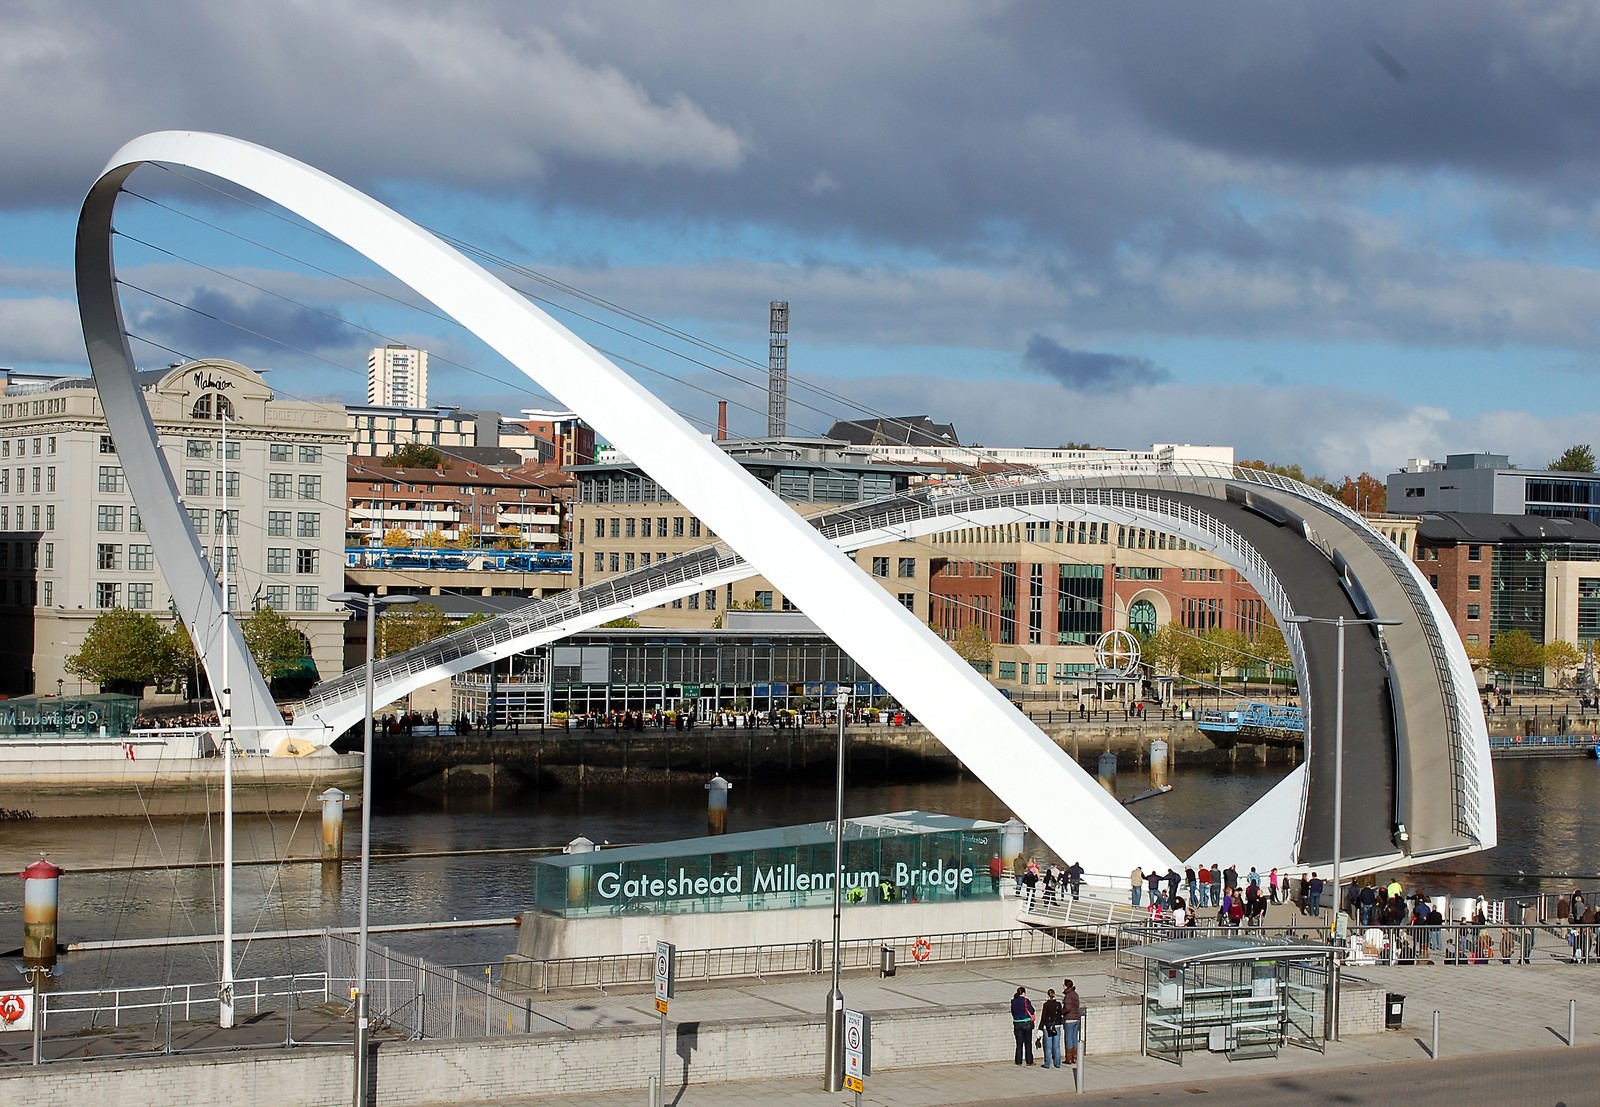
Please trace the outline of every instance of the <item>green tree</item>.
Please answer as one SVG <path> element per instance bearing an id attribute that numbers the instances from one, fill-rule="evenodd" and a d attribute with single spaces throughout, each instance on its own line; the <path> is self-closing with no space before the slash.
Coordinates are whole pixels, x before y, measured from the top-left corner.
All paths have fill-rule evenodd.
<path id="1" fill-rule="evenodd" d="M 598 625 L 603 628 L 611 628 L 626 629 L 637 628 L 641 626 L 638 620 L 630 616 L 620 616 Z"/>
<path id="2" fill-rule="evenodd" d="M 1238 678 L 1245 669 L 1255 664 L 1257 659 L 1249 639 L 1243 632 L 1232 628 L 1216 627 L 1206 632 L 1205 638 L 1215 651 L 1215 661 L 1223 672 L 1232 671 Z"/>
<path id="3" fill-rule="evenodd" d="M 1182 666 L 1184 644 L 1188 636 L 1187 632 L 1176 623 L 1169 623 L 1144 636 L 1141 642 L 1141 658 L 1152 666 L 1156 672 L 1180 673 Z"/>
<path id="4" fill-rule="evenodd" d="M 1557 458 L 1548 463 L 1547 470 L 1554 471 L 1592 473 L 1596 472 L 1596 460 L 1593 450 L 1589 444 L 1576 444 L 1569 447 Z"/>
<path id="5" fill-rule="evenodd" d="M 260 672 L 269 681 L 278 676 L 295 661 L 308 656 L 305 639 L 298 627 L 279 611 L 269 607 L 259 607 L 241 623 L 241 632 Z"/>
<path id="6" fill-rule="evenodd" d="M 976 667 L 984 668 L 993 660 L 993 647 L 980 623 L 974 621 L 966 624 L 959 628 L 951 642 L 952 649 L 964 660 Z"/>
<path id="7" fill-rule="evenodd" d="M 103 686 L 119 687 L 141 695 L 146 686 L 165 683 L 182 673 L 188 662 L 176 652 L 172 635 L 151 615 L 122 608 L 103 611 L 92 623 L 79 650 L 65 659 L 64 667 L 68 673 Z"/>
<path id="8" fill-rule="evenodd" d="M 379 616 L 376 634 L 378 639 L 377 656 L 386 657 L 405 652 L 448 633 L 455 628 L 455 623 L 437 606 L 431 603 L 421 602 L 416 604 L 400 606 L 383 611 Z"/>
<path id="9" fill-rule="evenodd" d="M 1520 674 L 1543 667 L 1544 648 L 1525 632 L 1520 630 L 1513 630 L 1495 636 L 1490 648 L 1490 662 L 1496 670 L 1510 675 L 1514 682 Z"/>
<path id="10" fill-rule="evenodd" d="M 1572 673 L 1583 663 L 1583 654 L 1575 644 L 1562 640 L 1555 640 L 1545 644 L 1543 648 L 1543 667 L 1554 671 L 1558 688 L 1569 684 Z"/>
<path id="11" fill-rule="evenodd" d="M 1278 669 L 1289 665 L 1291 660 L 1287 644 L 1280 628 L 1276 623 L 1264 621 L 1257 629 L 1252 644 L 1252 648 L 1256 656 L 1266 664 L 1269 687 L 1274 683 Z"/>
<path id="12" fill-rule="evenodd" d="M 451 468 L 450 459 L 437 448 L 417 442 L 411 442 L 399 446 L 392 455 L 384 459 L 385 464 L 400 467 L 438 470 Z"/>

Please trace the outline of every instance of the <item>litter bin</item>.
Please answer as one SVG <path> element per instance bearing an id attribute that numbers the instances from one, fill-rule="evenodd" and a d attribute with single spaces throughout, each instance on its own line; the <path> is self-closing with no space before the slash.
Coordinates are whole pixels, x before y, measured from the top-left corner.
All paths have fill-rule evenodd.
<path id="1" fill-rule="evenodd" d="M 1385 1001 L 1385 1028 L 1390 1030 L 1402 1028 L 1403 1010 L 1405 995 L 1396 993 L 1387 993 Z"/>
<path id="2" fill-rule="evenodd" d="M 880 950 L 880 972 L 883 977 L 892 977 L 896 975 L 896 951 L 894 946 L 885 943 Z"/>

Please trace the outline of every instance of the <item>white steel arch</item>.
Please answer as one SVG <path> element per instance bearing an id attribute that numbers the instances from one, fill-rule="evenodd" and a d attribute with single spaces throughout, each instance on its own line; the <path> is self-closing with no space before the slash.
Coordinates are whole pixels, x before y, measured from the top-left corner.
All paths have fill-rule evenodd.
<path id="1" fill-rule="evenodd" d="M 1042 839 L 1101 873 L 1125 872 L 1135 865 L 1176 864 L 1175 856 L 1001 695 L 819 533 L 627 375 L 496 278 L 413 223 L 342 182 L 275 151 L 227 136 L 169 130 L 138 137 L 116 152 L 86 198 L 77 235 L 77 278 L 86 344 L 97 385 L 115 399 L 105 409 L 120 451 L 137 450 L 139 481 L 129 480 L 137 503 L 176 529 L 155 548 L 171 586 L 206 594 L 190 626 L 211 673 L 215 655 L 226 649 L 235 673 L 235 726 L 282 723 L 238 633 L 217 626 L 222 600 L 177 501 L 177 486 L 155 446 L 154 430 L 138 390 L 115 286 L 110 220 L 122 182 L 143 163 L 173 164 L 200 170 L 250 189 L 325 230 L 414 288 L 586 420 L 641 466 L 788 595 L 919 718 Z"/>

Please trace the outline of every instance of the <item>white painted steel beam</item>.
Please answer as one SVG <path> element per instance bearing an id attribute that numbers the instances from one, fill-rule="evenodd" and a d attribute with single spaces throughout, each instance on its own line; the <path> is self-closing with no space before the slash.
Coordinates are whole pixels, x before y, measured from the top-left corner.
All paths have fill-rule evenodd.
<path id="1" fill-rule="evenodd" d="M 125 397 L 140 400 L 115 294 L 109 227 L 116 191 L 131 172 L 145 162 L 186 166 L 244 186 L 327 231 L 403 281 L 473 332 L 639 464 L 767 577 L 920 719 L 1044 841 L 1096 871 L 1114 873 L 1140 865 L 1177 863 L 1175 856 L 981 676 L 818 533 L 716 446 L 610 362 L 469 259 L 371 198 L 283 154 L 226 136 L 173 130 L 135 138 L 113 156 L 85 204 L 79 239 L 79 286 L 87 305 L 83 324 L 96 379 Z M 188 542 L 165 541 L 155 550 L 170 583 L 212 595 L 194 609 L 201 624 L 215 612 L 216 588 L 200 557 L 198 542 L 177 509 L 175 484 L 162 463 L 160 474 L 143 473 L 133 491 L 142 511 L 165 500 L 164 516 Z M 154 449 L 154 432 L 141 401 L 137 414 L 118 401 L 117 442 L 142 436 Z M 235 684 L 254 678 L 248 694 L 235 689 L 235 704 L 263 695 L 266 687 L 243 650 Z M 219 644 L 196 634 L 203 648 Z"/>

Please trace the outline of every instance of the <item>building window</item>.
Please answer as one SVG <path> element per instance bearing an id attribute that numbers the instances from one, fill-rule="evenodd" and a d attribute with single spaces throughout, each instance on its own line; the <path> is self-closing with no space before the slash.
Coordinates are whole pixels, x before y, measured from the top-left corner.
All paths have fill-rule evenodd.
<path id="1" fill-rule="evenodd" d="M 268 477 L 268 499 L 291 499 L 292 476 L 288 474 L 270 473 Z"/>
<path id="2" fill-rule="evenodd" d="M 51 606 L 53 602 L 53 582 L 47 580 L 42 583 L 42 602 L 43 606 Z"/>
<path id="3" fill-rule="evenodd" d="M 624 537 L 628 538 L 632 538 L 636 537 L 636 519 L 628 516 L 625 520 L 624 528 L 625 526 Z"/>
<path id="4" fill-rule="evenodd" d="M 54 542 L 44 542 L 43 568 L 54 569 Z"/>
<path id="5" fill-rule="evenodd" d="M 770 611 L 773 610 L 773 592 L 769 590 L 759 590 L 754 593 L 754 598 L 757 608 Z"/>
<path id="6" fill-rule="evenodd" d="M 119 584 L 110 582 L 96 582 L 96 607 L 104 611 L 118 606 Z"/>
<path id="7" fill-rule="evenodd" d="M 292 446 L 282 443 L 270 443 L 269 448 L 269 461 L 286 463 L 292 461 Z"/>
<path id="8" fill-rule="evenodd" d="M 135 610 L 148 610 L 152 607 L 153 595 L 153 584 L 146 582 L 138 582 L 128 584 L 128 606 Z"/>
<path id="9" fill-rule="evenodd" d="M 912 557 L 902 557 L 898 559 L 898 576 L 903 579 L 908 579 L 915 578 L 916 574 L 916 559 Z"/>
<path id="10" fill-rule="evenodd" d="M 684 518 L 680 516 L 673 519 L 673 537 L 678 538 L 683 537 L 685 532 L 684 523 Z"/>
<path id="11" fill-rule="evenodd" d="M 235 412 L 230 400 L 220 393 L 204 393 L 196 400 L 191 410 L 191 418 L 198 420 L 218 420 L 235 418 Z"/>
<path id="12" fill-rule="evenodd" d="M 593 568 L 595 572 L 604 572 L 604 553 L 600 551 L 596 551 L 593 555 Z"/>
<path id="13" fill-rule="evenodd" d="M 1480 545 L 1469 545 L 1468 550 L 1468 561 L 1477 562 L 1482 560 Z"/>
<path id="14" fill-rule="evenodd" d="M 620 554 L 612 551 L 609 555 L 609 571 L 614 574 L 620 572 Z"/>
<path id="15" fill-rule="evenodd" d="M 45 505 L 45 530 L 52 531 L 55 529 L 55 505 Z M 37 516 L 37 507 L 35 507 L 35 516 Z M 36 520 L 34 529 L 38 529 Z"/>
<path id="16" fill-rule="evenodd" d="M 99 439 L 98 452 L 102 454 L 112 454 L 116 453 L 112 437 L 109 435 L 100 435 Z M 0 455 L 9 456 L 9 449 L 0 451 Z"/>
<path id="17" fill-rule="evenodd" d="M 1439 587 L 1439 578 L 1438 574 L 1429 574 L 1428 579 L 1431 586 L 1436 589 Z"/>
<path id="18" fill-rule="evenodd" d="M 323 459 L 322 447 L 314 445 L 301 445 L 298 449 L 298 456 L 301 464 L 320 464 Z"/>
<path id="19" fill-rule="evenodd" d="M 42 472 L 41 468 L 36 466 L 31 469 L 31 492 L 38 493 L 41 489 L 41 476 Z"/>
<path id="20" fill-rule="evenodd" d="M 285 574 L 290 571 L 290 552 L 288 548 L 282 547 L 268 547 L 267 552 L 267 572 L 272 573 Z"/>
<path id="21" fill-rule="evenodd" d="M 209 526 L 210 516 L 207 509 L 193 506 L 185 508 L 196 534 L 203 535 L 209 533 Z"/>
<path id="22" fill-rule="evenodd" d="M 691 517 L 689 521 L 689 529 L 690 537 L 697 538 L 701 536 L 701 521 L 696 517 Z"/>
<path id="23" fill-rule="evenodd" d="M 717 606 L 717 594 L 715 589 L 710 589 L 705 591 L 705 608 L 708 610 L 715 610 Z"/>
<path id="24" fill-rule="evenodd" d="M 185 496 L 209 496 L 210 471 L 200 470 L 190 470 L 185 472 Z M 110 491 L 102 487 L 101 491 Z M 103 468 L 102 473 L 107 471 Z"/>
<path id="25" fill-rule="evenodd" d="M 291 532 L 291 512 L 285 511 L 268 511 L 267 516 L 267 530 L 268 536 L 279 537 L 289 536 Z"/>
<path id="26" fill-rule="evenodd" d="M 620 519 L 616 517 L 609 518 L 609 538 L 616 538 L 620 537 Z"/>
<path id="27" fill-rule="evenodd" d="M 295 586 L 295 611 L 312 611 L 317 610 L 318 600 L 318 588 L 314 586 Z"/>
<path id="28" fill-rule="evenodd" d="M 104 532 L 120 532 L 123 528 L 123 510 L 121 506 L 107 505 L 100 505 L 97 509 L 97 530 Z"/>
<path id="29" fill-rule="evenodd" d="M 318 570 L 318 550 L 313 548 L 298 548 L 296 552 L 296 574 L 315 574 Z"/>
<path id="30" fill-rule="evenodd" d="M 915 594 L 903 592 L 897 594 L 897 599 L 899 603 L 909 611 L 915 611 Z"/>
<path id="31" fill-rule="evenodd" d="M 135 532 L 144 532 L 143 522 L 137 505 L 130 505 L 128 509 L 129 513 L 129 530 Z"/>
<path id="32" fill-rule="evenodd" d="M 99 543 L 97 547 L 97 569 L 102 571 L 115 570 L 121 570 L 122 548 L 119 544 Z"/>
<path id="33" fill-rule="evenodd" d="M 1131 632 L 1141 637 L 1147 637 L 1155 633 L 1157 626 L 1157 612 L 1150 600 L 1138 599 L 1130 606 L 1128 616 L 1128 625 Z"/>
<path id="34" fill-rule="evenodd" d="M 1468 575 L 1468 590 L 1475 591 L 1481 590 L 1481 575 Z"/>
<path id="35" fill-rule="evenodd" d="M 624 553 L 624 572 L 632 572 L 635 568 L 635 554 L 631 552 Z"/>
<path id="36" fill-rule="evenodd" d="M 889 576 L 889 558 L 885 556 L 876 556 L 872 558 L 872 575 L 879 577 L 886 578 Z"/>
<path id="37" fill-rule="evenodd" d="M 279 585 L 268 585 L 265 590 L 265 605 L 270 609 L 278 611 L 288 610 L 289 601 L 289 586 Z"/>
<path id="38" fill-rule="evenodd" d="M 153 547 L 148 544 L 129 544 L 128 549 L 128 569 L 133 570 L 150 570 L 154 568 Z M 50 552 L 47 545 L 47 556 L 51 556 Z"/>
<path id="39" fill-rule="evenodd" d="M 214 514 L 214 524 L 215 532 L 219 535 L 238 535 L 238 511 L 232 508 L 225 512 L 218 508 Z"/>
<path id="40" fill-rule="evenodd" d="M 225 474 L 219 471 L 216 476 L 216 487 L 219 495 L 225 495 L 236 499 L 240 494 L 240 473 L 236 470 L 230 470 Z"/>
<path id="41" fill-rule="evenodd" d="M 56 491 L 56 466 L 50 466 L 46 468 L 46 485 L 45 492 L 52 493 Z"/>
<path id="42" fill-rule="evenodd" d="M 320 514 L 313 512 L 302 512 L 297 514 L 297 537 L 320 537 Z"/>
<path id="43" fill-rule="evenodd" d="M 644 517 L 641 521 L 641 537 L 645 538 L 649 538 L 653 537 L 653 520 L 649 517 Z"/>
<path id="44" fill-rule="evenodd" d="M 298 498 L 302 500 L 318 500 L 321 496 L 321 475 L 301 474 L 298 479 Z"/>
<path id="45" fill-rule="evenodd" d="M 1480 605 L 1467 605 L 1467 620 L 1476 620 L 1480 619 L 1480 614 L 1481 610 Z"/>

